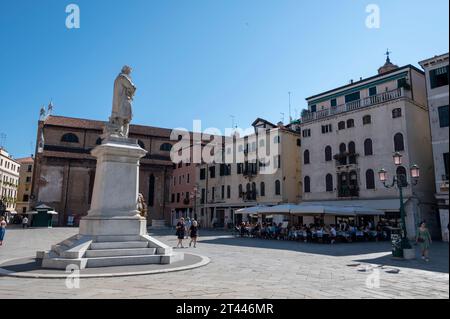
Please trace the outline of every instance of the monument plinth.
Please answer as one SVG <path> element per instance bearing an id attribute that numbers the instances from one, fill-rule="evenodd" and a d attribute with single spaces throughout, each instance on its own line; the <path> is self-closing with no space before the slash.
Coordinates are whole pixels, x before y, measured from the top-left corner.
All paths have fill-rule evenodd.
<path id="1" fill-rule="evenodd" d="M 147 235 L 147 223 L 145 218 L 141 216 L 138 206 L 141 199 L 139 195 L 139 167 L 140 159 L 148 153 L 138 145 L 137 140 L 128 139 L 129 124 L 132 117 L 131 103 L 136 89 L 130 78 L 131 68 L 124 67 L 114 83 L 113 109 L 111 117 L 105 126 L 102 144 L 92 150 L 92 154 L 97 160 L 96 172 L 91 205 L 88 215 L 80 220 L 79 234 L 56 245 L 49 251 L 37 253 L 37 258 L 42 260 L 42 267 L 49 268 L 65 269 L 68 265 L 76 265 L 80 268 L 146 264 L 166 264 L 184 259 L 184 254 L 175 254 L 170 247 Z"/>
<path id="2" fill-rule="evenodd" d="M 80 221 L 80 235 L 100 236 L 103 235 L 109 236 L 120 235 L 144 235 L 147 233 L 146 224 L 146 219 L 142 217 L 137 209 L 137 205 L 139 190 L 139 161 L 147 152 L 138 145 L 136 140 L 124 138 L 113 138 L 109 137 L 104 140 L 102 145 L 95 148 L 92 153 L 97 159 L 96 173 L 91 206 L 87 216 Z"/>

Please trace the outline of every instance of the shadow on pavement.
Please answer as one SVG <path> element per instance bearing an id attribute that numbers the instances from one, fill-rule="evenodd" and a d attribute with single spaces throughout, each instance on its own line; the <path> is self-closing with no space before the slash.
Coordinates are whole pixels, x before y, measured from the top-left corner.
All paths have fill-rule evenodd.
<path id="1" fill-rule="evenodd" d="M 430 262 L 426 262 L 420 259 L 418 250 L 416 251 L 418 259 L 414 260 L 400 260 L 392 258 L 392 250 L 390 242 L 364 242 L 342 243 L 333 244 L 307 243 L 292 241 L 285 241 L 235 237 L 232 232 L 219 231 L 201 230 L 199 240 L 199 244 L 223 245 L 261 249 L 271 249 L 293 251 L 318 255 L 337 256 L 355 256 L 354 262 L 400 267 L 445 273 L 449 273 L 449 247 L 448 243 L 442 242 L 434 242 L 430 251 Z M 156 230 L 151 232 L 158 236 L 172 236 L 172 229 Z M 363 259 L 363 255 L 376 254 L 385 253 L 382 257 Z"/>

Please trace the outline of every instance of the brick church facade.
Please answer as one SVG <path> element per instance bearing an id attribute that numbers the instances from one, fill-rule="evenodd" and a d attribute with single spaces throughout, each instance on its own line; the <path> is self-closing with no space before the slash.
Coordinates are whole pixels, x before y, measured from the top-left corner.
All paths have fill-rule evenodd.
<path id="1" fill-rule="evenodd" d="M 50 115 L 40 120 L 38 124 L 36 153 L 31 200 L 31 206 L 34 207 L 41 204 L 45 204 L 53 208 L 59 213 L 56 225 L 63 226 L 67 224 L 69 216 L 73 216 L 76 226 L 81 217 L 86 215 L 90 207 L 96 167 L 96 159 L 90 154 L 91 150 L 101 143 L 104 122 L 92 120 L 55 116 Z M 139 189 L 148 204 L 148 220 L 170 220 L 170 208 L 168 207 L 170 182 L 172 178 L 173 164 L 170 158 L 170 150 L 175 141 L 170 140 L 171 129 L 134 125 L 130 125 L 130 138 L 138 139 L 139 144 L 149 153 L 141 160 L 140 169 L 140 182 Z"/>

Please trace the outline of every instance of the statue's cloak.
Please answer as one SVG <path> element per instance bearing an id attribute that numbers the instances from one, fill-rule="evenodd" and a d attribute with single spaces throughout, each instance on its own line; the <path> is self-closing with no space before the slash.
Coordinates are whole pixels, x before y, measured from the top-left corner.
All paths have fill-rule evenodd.
<path id="1" fill-rule="evenodd" d="M 133 94 L 134 95 L 136 88 L 129 77 L 125 74 L 121 73 L 116 79 L 114 83 L 113 107 L 112 110 L 112 118 L 118 118 L 126 120 L 130 122 L 132 118 L 132 110 L 131 103 Z"/>

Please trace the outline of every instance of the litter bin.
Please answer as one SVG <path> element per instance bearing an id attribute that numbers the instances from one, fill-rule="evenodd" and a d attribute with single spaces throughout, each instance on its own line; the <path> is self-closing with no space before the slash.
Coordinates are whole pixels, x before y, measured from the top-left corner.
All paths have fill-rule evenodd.
<path id="1" fill-rule="evenodd" d="M 392 249 L 392 253 L 393 257 L 397 257 L 402 258 L 403 256 L 402 239 L 401 234 L 402 236 L 402 232 L 400 228 L 390 228 L 391 238 Z"/>

